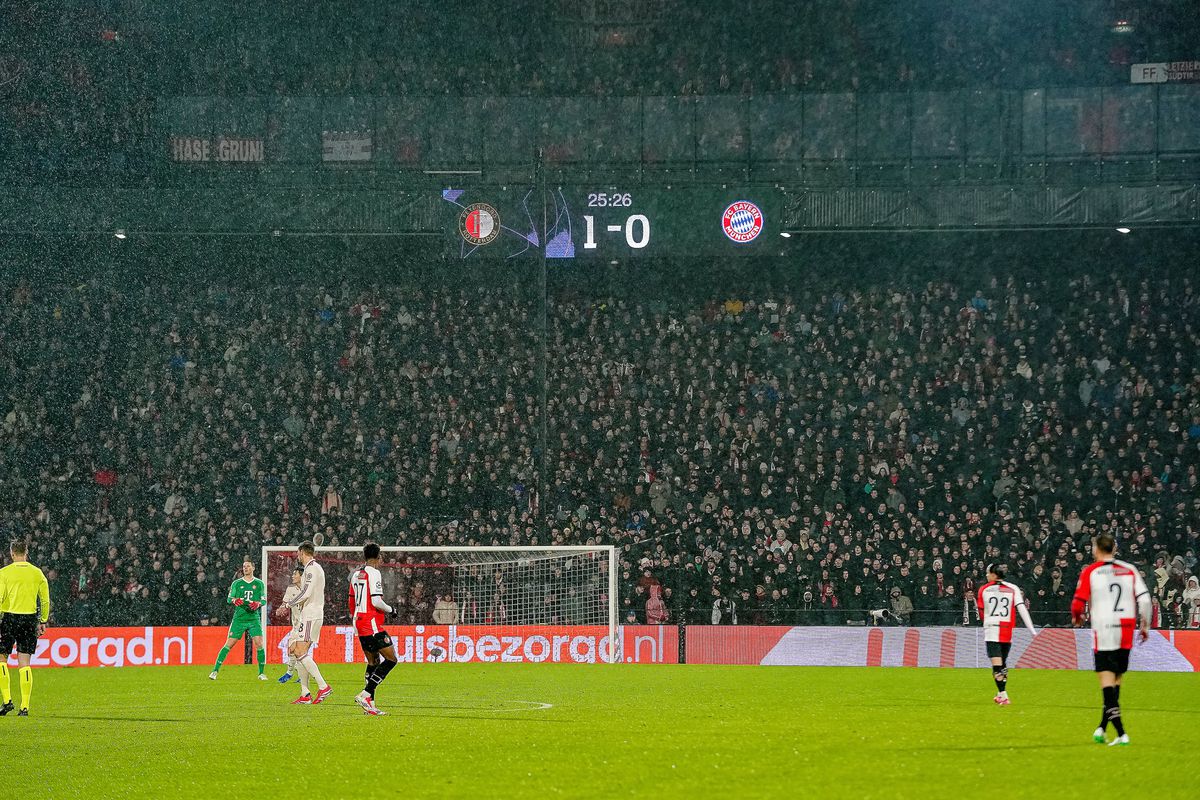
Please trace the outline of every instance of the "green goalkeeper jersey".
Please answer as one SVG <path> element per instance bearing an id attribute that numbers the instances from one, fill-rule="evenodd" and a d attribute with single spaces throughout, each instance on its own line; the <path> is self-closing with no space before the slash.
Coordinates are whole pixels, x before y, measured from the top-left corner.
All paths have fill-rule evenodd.
<path id="1" fill-rule="evenodd" d="M 235 606 L 233 622 L 244 622 L 257 621 L 259 617 L 259 611 L 251 610 L 248 604 L 253 601 L 264 604 L 266 591 L 264 582 L 257 578 L 248 581 L 242 578 L 238 578 L 232 582 L 228 595 L 227 602 L 231 604 L 237 599 L 242 599 L 245 604 L 241 606 Z"/>

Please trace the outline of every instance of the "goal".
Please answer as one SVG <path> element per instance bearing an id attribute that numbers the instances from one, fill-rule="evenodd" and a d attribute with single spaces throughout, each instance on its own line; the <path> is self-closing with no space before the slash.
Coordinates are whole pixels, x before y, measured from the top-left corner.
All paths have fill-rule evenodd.
<path id="1" fill-rule="evenodd" d="M 464 662 L 469 661 L 599 663 L 620 661 L 622 649 L 617 618 L 616 555 L 614 546 L 504 547 L 391 547 L 381 547 L 384 600 L 397 612 L 386 623 L 402 662 Z M 349 577 L 362 563 L 361 546 L 319 546 L 316 555 L 326 574 L 325 613 L 318 658 L 325 661 L 362 660 L 349 611 Z M 270 546 L 262 548 L 262 577 L 267 587 L 268 647 L 272 660 L 281 660 L 289 622 L 275 614 L 298 563 L 295 547 Z"/>

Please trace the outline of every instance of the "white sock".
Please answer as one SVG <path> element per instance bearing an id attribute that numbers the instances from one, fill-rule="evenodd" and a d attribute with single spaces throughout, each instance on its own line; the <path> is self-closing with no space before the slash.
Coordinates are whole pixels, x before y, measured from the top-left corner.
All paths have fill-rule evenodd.
<path id="1" fill-rule="evenodd" d="M 300 666 L 309 674 L 316 679 L 319 690 L 324 690 L 328 686 L 315 662 L 312 657 L 311 653 L 304 656 L 299 662 Z"/>
<path id="2" fill-rule="evenodd" d="M 302 660 L 296 662 L 298 676 L 301 688 L 301 696 L 303 696 L 311 694 L 309 686 L 309 674 Z"/>
<path id="3" fill-rule="evenodd" d="M 296 673 L 297 669 L 297 665 L 294 656 L 289 656 L 287 659 L 287 674 L 292 675 Z"/>

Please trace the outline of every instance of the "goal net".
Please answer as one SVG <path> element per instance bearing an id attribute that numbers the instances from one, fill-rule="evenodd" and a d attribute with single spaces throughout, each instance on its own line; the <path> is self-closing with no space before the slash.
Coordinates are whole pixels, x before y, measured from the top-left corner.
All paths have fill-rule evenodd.
<path id="1" fill-rule="evenodd" d="M 617 622 L 615 550 L 612 546 L 585 547 L 381 547 L 384 600 L 396 611 L 386 622 L 401 662 L 540 662 L 595 663 L 618 661 L 621 653 Z M 326 575 L 325 611 L 317 659 L 329 662 L 362 660 L 349 609 L 349 582 L 352 572 L 362 565 L 361 547 L 318 546 L 316 556 Z M 275 615 L 298 561 L 295 547 L 263 547 L 262 575 L 267 587 L 269 659 L 283 661 L 283 641 L 291 628 L 288 616 Z"/>

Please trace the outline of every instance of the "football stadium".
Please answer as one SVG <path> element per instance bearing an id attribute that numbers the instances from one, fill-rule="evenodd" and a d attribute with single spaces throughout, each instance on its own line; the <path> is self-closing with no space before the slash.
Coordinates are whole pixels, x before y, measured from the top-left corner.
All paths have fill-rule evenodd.
<path id="1" fill-rule="evenodd" d="M 0 5 L 0 781 L 14 798 L 370 797 L 975 798 L 1194 797 L 1200 748 L 1200 8 L 1194 0 L 743 0 L 461 0 L 176 3 L 164 0 L 35 0 Z"/>

